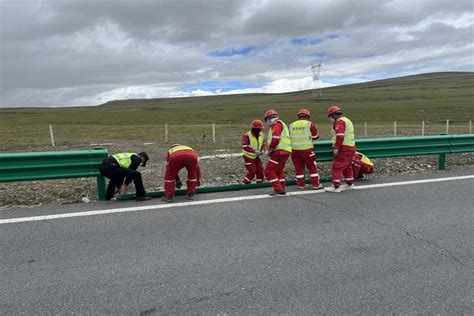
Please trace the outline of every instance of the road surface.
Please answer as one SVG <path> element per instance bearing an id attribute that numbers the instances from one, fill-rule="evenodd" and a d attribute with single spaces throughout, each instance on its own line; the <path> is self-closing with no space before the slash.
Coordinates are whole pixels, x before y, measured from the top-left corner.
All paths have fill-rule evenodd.
<path id="1" fill-rule="evenodd" d="M 0 314 L 123 314 L 138 315 L 171 314 L 268 314 L 272 313 L 343 314 L 473 314 L 474 222 L 474 172 L 444 172 L 427 175 L 378 179 L 359 183 L 359 189 L 336 194 L 305 191 L 286 197 L 267 197 L 265 189 L 202 195 L 197 201 L 189 203 L 179 197 L 174 205 L 166 205 L 156 199 L 141 204 L 134 201 L 93 203 L 49 208 L 8 210 L 0 212 Z"/>

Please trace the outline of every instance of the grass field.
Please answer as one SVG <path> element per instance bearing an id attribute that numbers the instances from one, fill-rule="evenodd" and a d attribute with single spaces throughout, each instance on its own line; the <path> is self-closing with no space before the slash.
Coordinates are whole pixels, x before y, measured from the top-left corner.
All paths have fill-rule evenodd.
<path id="1" fill-rule="evenodd" d="M 53 124 L 57 148 L 86 148 L 93 143 L 128 141 L 161 143 L 165 142 L 164 124 L 169 123 L 169 142 L 181 142 L 200 148 L 238 148 L 240 137 L 246 131 L 251 120 L 255 118 L 261 118 L 266 109 L 273 108 L 279 111 L 281 118 L 289 123 L 294 120 L 297 110 L 302 107 L 310 108 L 313 115 L 312 119 L 319 127 L 323 138 L 329 137 L 330 125 L 325 114 L 328 105 L 338 103 L 355 124 L 357 137 L 364 138 L 364 121 L 368 126 L 368 136 L 391 136 L 393 132 L 393 121 L 397 122 L 397 135 L 421 135 L 421 121 L 426 121 L 426 134 L 445 133 L 445 121 L 450 119 L 450 133 L 469 133 L 469 121 L 474 118 L 474 73 L 468 72 L 426 74 L 323 89 L 323 99 L 314 100 L 310 90 L 280 94 L 254 94 L 185 98 L 113 101 L 97 107 L 45 108 L 0 109 L 0 150 L 5 151 L 18 151 L 42 149 L 50 144 L 48 125 Z M 216 144 L 212 143 L 211 123 L 216 123 Z"/>

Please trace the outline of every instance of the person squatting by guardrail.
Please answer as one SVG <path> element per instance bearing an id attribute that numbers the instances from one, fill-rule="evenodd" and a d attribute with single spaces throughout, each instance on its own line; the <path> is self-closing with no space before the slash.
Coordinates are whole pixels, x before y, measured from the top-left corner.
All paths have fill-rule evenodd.
<path id="1" fill-rule="evenodd" d="M 111 200 L 116 193 L 125 194 L 128 192 L 128 186 L 133 180 L 136 190 L 136 201 L 145 201 L 151 199 L 151 197 L 147 197 L 143 184 L 141 174 L 137 169 L 140 165 L 145 168 L 146 163 L 149 159 L 148 155 L 144 151 L 139 153 L 120 153 L 106 157 L 99 168 L 100 173 L 106 178 L 110 179 L 106 192 L 105 197 L 106 200 Z"/>

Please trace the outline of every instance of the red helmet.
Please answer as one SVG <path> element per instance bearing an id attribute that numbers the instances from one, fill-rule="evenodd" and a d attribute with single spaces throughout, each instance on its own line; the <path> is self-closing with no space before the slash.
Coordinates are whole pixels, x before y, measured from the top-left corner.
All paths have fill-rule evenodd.
<path id="1" fill-rule="evenodd" d="M 328 108 L 328 117 L 337 112 L 342 112 L 342 111 L 337 105 L 333 105 Z"/>
<path id="2" fill-rule="evenodd" d="M 262 121 L 258 119 L 254 119 L 256 120 L 253 120 L 251 124 L 251 128 L 265 129 L 264 128 L 264 126 Z"/>
<path id="3" fill-rule="evenodd" d="M 266 119 L 270 116 L 274 115 L 278 116 L 278 112 L 272 109 L 268 110 L 265 112 L 264 119 Z"/>
<path id="4" fill-rule="evenodd" d="M 304 116 L 309 117 L 307 118 L 311 117 L 310 112 L 308 109 L 300 109 L 298 112 L 297 116 L 299 117 Z"/>

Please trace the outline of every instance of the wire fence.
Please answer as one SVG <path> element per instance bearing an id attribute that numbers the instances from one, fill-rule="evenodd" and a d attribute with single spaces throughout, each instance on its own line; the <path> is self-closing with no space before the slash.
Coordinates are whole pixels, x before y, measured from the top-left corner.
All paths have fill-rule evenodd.
<path id="1" fill-rule="evenodd" d="M 0 138 L 0 147 L 2 151 L 24 150 L 42 148 L 80 148 L 125 142 L 140 144 L 169 144 L 178 143 L 191 145 L 204 149 L 213 149 L 217 148 L 230 149 L 240 148 L 240 142 L 243 134 L 249 130 L 249 126 L 245 124 L 216 124 L 212 123 L 200 125 L 177 125 L 173 124 L 151 125 L 125 125 L 117 126 L 77 125 L 40 125 L 18 126 L 4 128 L 0 126 L 0 133 L 8 136 Z M 423 136 L 443 134 L 472 134 L 472 121 L 458 122 L 452 122 L 446 119 L 445 123 L 424 121 L 417 124 L 410 124 L 395 122 L 388 124 L 378 124 L 367 122 L 359 122 L 354 124 L 356 139 L 380 137 Z M 331 125 L 327 123 L 317 125 L 320 135 L 320 139 L 331 139 Z"/>

